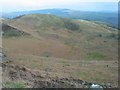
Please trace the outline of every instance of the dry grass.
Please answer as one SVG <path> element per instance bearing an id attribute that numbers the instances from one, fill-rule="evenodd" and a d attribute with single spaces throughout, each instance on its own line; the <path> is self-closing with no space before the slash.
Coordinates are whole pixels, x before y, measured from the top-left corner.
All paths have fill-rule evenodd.
<path id="1" fill-rule="evenodd" d="M 57 58 L 47 57 L 41 57 L 33 55 L 21 55 L 23 54 L 15 56 L 12 58 L 11 58 L 13 62 L 11 63 L 18 65 L 16 64 L 21 65 L 33 70 L 39 70 L 47 73 L 52 77 L 58 76 L 59 77 L 73 77 L 77 79 L 77 78 L 91 82 L 96 83 L 110 83 L 114 85 L 117 85 L 118 73 L 117 74 L 118 69 L 117 64 L 118 64 L 116 60 L 114 61 L 93 61 L 77 60 L 70 60 Z"/>
<path id="2" fill-rule="evenodd" d="M 102 60 L 85 60 L 84 58 L 78 59 L 77 60 L 78 55 L 80 57 L 78 53 L 80 52 L 75 49 L 75 47 L 70 48 L 70 46 L 65 45 L 62 43 L 54 40 L 52 41 L 45 42 L 41 40 L 41 41 L 37 39 L 33 38 L 23 37 L 21 38 L 15 39 L 17 38 L 7 38 L 3 39 L 3 44 L 4 48 L 6 51 L 6 53 L 8 56 L 13 62 L 13 64 L 17 64 L 25 66 L 28 68 L 35 70 L 39 70 L 47 72 L 53 77 L 57 76 L 62 77 L 72 77 L 77 78 L 91 82 L 102 83 L 111 83 L 115 85 L 117 85 L 117 79 L 118 75 L 117 73 L 118 69 L 117 64 L 117 59 L 111 60 L 104 59 Z M 83 56 L 85 54 L 84 52 Z M 107 54 L 109 54 L 108 52 Z"/>
<path id="3" fill-rule="evenodd" d="M 71 77 L 78 78 L 91 82 L 103 83 L 103 82 L 107 83 L 111 83 L 117 85 L 117 81 L 118 73 L 117 74 L 118 64 L 117 60 L 118 58 L 118 51 L 117 53 L 118 47 L 117 40 L 112 38 L 106 38 L 105 36 L 110 34 L 112 33 L 116 33 L 116 31 L 111 31 L 97 24 L 87 21 L 79 21 L 75 21 L 80 24 L 80 26 L 81 32 L 72 31 L 65 29 L 62 28 L 58 30 L 53 30 L 54 27 L 50 27 L 49 29 L 43 31 L 41 30 L 32 23 L 32 25 L 30 25 L 17 21 L 9 21 L 4 22 L 12 26 L 30 34 L 31 36 L 26 37 L 12 38 L 3 38 L 3 46 L 4 50 L 7 55 L 13 62 L 13 64 L 16 64 L 23 65 L 31 69 L 44 71 L 49 73 L 52 77 L 56 76 L 63 77 Z M 100 58 L 102 54 L 102 60 L 96 60 L 96 56 L 98 59 L 98 53 L 97 56 L 95 54 L 95 58 L 91 58 L 91 60 L 87 60 L 90 59 L 85 57 L 91 53 L 95 53 L 93 52 L 101 53 Z M 104 37 L 101 37 L 102 34 Z"/>

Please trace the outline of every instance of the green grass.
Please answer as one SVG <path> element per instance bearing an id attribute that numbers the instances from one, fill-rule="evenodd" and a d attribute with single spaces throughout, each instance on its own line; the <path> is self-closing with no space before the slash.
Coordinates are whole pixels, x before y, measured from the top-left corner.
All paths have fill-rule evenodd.
<path id="1" fill-rule="evenodd" d="M 61 18 L 58 17 L 53 15 L 43 14 L 38 14 L 40 15 L 36 14 L 31 14 L 23 16 L 20 18 L 18 18 L 19 20 L 26 24 L 26 22 L 29 26 L 30 25 L 34 23 L 36 24 L 34 25 L 38 28 L 40 29 L 38 30 L 46 30 L 48 28 L 53 26 L 56 30 L 57 27 L 57 29 L 63 27 L 64 24 Z M 30 21 L 31 19 L 31 23 Z"/>
<path id="2" fill-rule="evenodd" d="M 8 30 L 4 31 L 3 37 L 18 37 L 22 36 L 27 35 L 27 34 L 23 32 L 19 32 L 19 31 L 12 29 L 14 30 Z"/>
<path id="3" fill-rule="evenodd" d="M 12 82 L 8 82 L 4 84 L 3 87 L 6 88 L 25 88 L 25 85 L 22 83 Z"/>
<path id="4" fill-rule="evenodd" d="M 86 55 L 86 59 L 89 60 L 101 60 L 105 58 L 105 55 L 103 53 L 97 52 L 93 52 L 89 53 Z"/>
<path id="5" fill-rule="evenodd" d="M 81 29 L 79 27 L 79 24 L 74 23 L 71 19 L 63 19 L 64 25 L 64 27 L 70 30 L 74 30 L 73 31 Z"/>

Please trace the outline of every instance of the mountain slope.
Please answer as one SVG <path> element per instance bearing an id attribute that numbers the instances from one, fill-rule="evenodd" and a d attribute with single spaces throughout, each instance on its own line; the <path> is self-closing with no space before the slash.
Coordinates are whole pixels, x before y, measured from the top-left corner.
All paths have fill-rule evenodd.
<path id="1" fill-rule="evenodd" d="M 118 30 L 116 29 L 103 24 L 96 23 L 91 21 L 82 20 L 78 20 L 62 18 L 52 15 L 47 15 L 32 14 L 28 15 L 25 15 L 18 17 L 14 19 L 4 19 L 2 20 L 5 25 L 5 26 L 10 27 L 7 29 L 11 30 L 11 28 L 19 31 L 22 32 L 29 34 L 29 36 L 22 36 L 10 38 L 3 37 L 2 40 L 2 45 L 5 52 L 4 52 L 7 57 L 10 61 L 11 62 L 7 62 L 12 68 L 8 69 L 8 72 L 5 68 L 4 77 L 4 82 L 6 85 L 8 80 L 11 81 L 11 79 L 15 76 L 17 77 L 13 80 L 14 84 L 18 79 L 22 84 L 24 82 L 25 85 L 29 87 L 33 84 L 29 85 L 27 84 L 32 82 L 28 81 L 33 79 L 33 77 L 29 78 L 23 76 L 30 74 L 24 69 L 27 68 L 31 71 L 31 70 L 40 71 L 41 73 L 36 74 L 37 76 L 38 81 L 41 80 L 38 75 L 53 78 L 57 77 L 61 78 L 65 78 L 69 80 L 69 77 L 74 79 L 75 80 L 79 79 L 85 81 L 93 83 L 106 83 L 106 84 L 110 82 L 113 86 L 117 86 L 118 81 L 118 61 L 117 63 L 118 57 L 118 35 L 117 37 Z M 31 73 L 30 75 L 34 76 L 34 72 L 29 72 Z M 13 67 L 17 67 L 18 70 L 14 69 Z M 36 82 L 37 85 L 39 86 L 39 82 Z M 22 71 L 26 71 L 25 73 Z M 44 81 L 43 77 L 42 80 Z M 20 67 L 23 66 L 25 67 Z"/>
<path id="2" fill-rule="evenodd" d="M 41 48 L 44 51 L 37 51 L 42 54 L 43 56 L 46 51 L 48 55 L 49 53 L 50 55 L 50 56 L 67 58 L 72 59 L 85 59 L 86 55 L 87 54 L 91 53 L 91 50 L 96 53 L 96 52 L 100 53 L 99 52 L 103 54 L 102 56 L 106 55 L 105 56 L 105 58 L 108 59 L 116 58 L 117 52 L 116 53 L 117 47 L 116 49 L 117 43 L 117 29 L 112 28 L 105 25 L 100 25 L 96 23 L 88 21 L 82 20 L 74 20 L 70 19 L 60 18 L 56 16 L 50 15 L 42 15 L 28 14 L 30 15 L 26 15 L 10 20 L 4 20 L 4 23 L 8 24 L 8 25 L 16 28 L 31 35 L 35 38 L 41 40 L 42 45 L 47 45 L 46 48 L 48 49 L 43 49 L 41 46 Z M 59 43 L 60 46 L 58 46 L 54 47 L 55 43 Z M 108 52 L 113 52 L 114 56 L 113 54 L 111 57 L 109 57 L 111 53 Z M 39 41 L 37 40 L 35 40 L 35 43 Z M 34 48 L 34 46 L 31 46 L 31 48 Z M 115 51 L 113 51 L 111 50 L 115 49 Z M 61 52 L 62 52 L 62 54 L 58 53 Z M 38 45 L 38 48 L 40 48 L 40 47 Z M 67 54 L 63 54 L 63 52 L 65 53 Z M 50 48 L 49 46 L 50 44 Z M 62 48 L 59 48 L 60 47 Z M 106 49 L 103 49 L 104 48 Z M 32 49 L 31 50 L 32 52 Z M 80 52 L 82 53 L 79 53 Z"/>

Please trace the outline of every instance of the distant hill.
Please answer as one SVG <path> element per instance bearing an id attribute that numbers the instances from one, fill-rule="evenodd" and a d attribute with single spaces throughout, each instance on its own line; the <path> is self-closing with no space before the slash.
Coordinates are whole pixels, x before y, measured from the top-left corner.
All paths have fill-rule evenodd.
<path id="1" fill-rule="evenodd" d="M 95 21 L 104 22 L 104 23 L 113 27 L 118 27 L 118 16 L 117 16 L 118 14 L 114 12 L 92 12 L 82 11 L 78 11 L 66 9 L 45 9 L 43 10 L 34 10 L 28 11 L 16 12 L 3 14 L 3 17 L 6 18 L 15 18 L 22 15 L 27 14 L 49 14 L 56 15 L 62 17 L 76 19 L 82 19 L 86 20 Z"/>

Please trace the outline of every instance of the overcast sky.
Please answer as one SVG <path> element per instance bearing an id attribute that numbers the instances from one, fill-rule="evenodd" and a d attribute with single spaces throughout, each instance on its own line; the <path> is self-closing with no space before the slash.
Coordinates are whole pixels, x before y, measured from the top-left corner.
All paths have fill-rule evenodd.
<path id="1" fill-rule="evenodd" d="M 117 11 L 117 7 L 118 7 L 117 5 L 119 0 L 0 0 L 0 2 L 2 5 L 0 5 L 1 6 L 2 6 L 2 11 L 5 12 L 16 12 L 21 11 L 32 10 L 47 9 L 57 8 L 68 9 L 78 10 L 87 11 Z"/>

